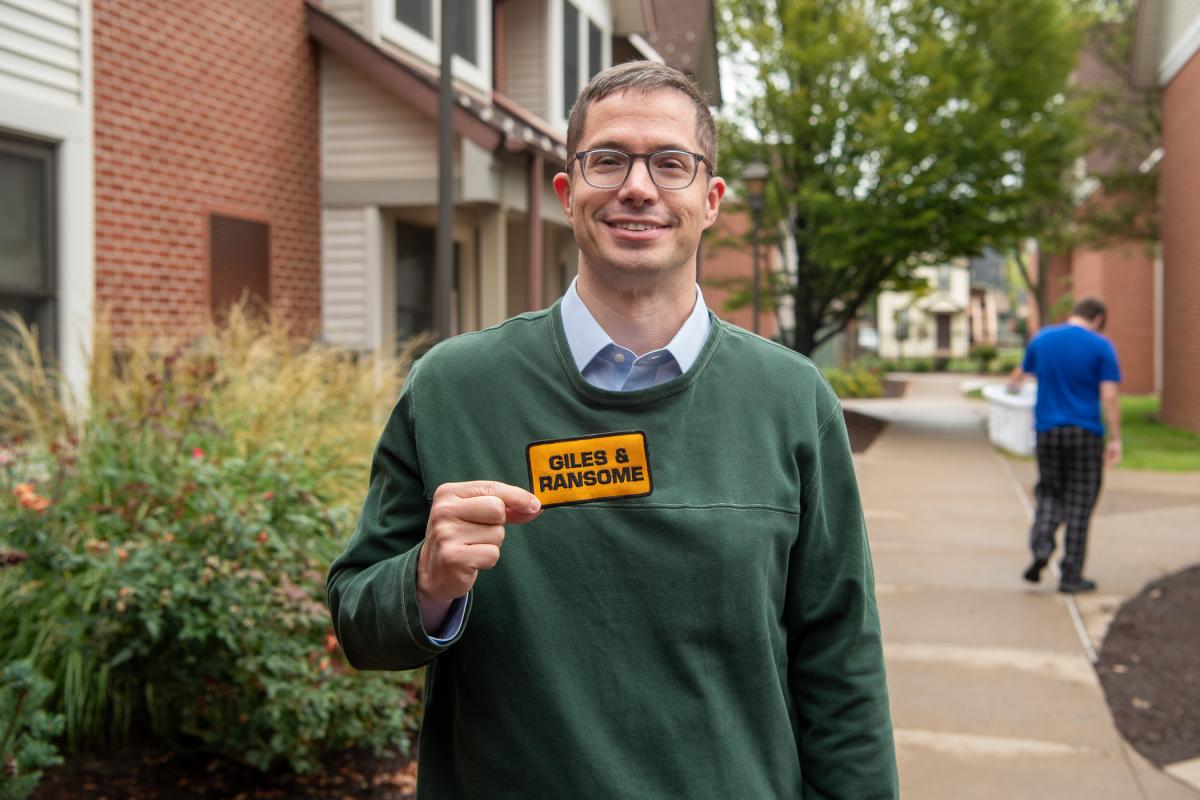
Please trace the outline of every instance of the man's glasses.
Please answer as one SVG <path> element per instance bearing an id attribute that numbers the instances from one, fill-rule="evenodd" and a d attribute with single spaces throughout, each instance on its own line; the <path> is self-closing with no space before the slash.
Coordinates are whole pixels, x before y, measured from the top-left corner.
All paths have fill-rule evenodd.
<path id="1" fill-rule="evenodd" d="M 634 154 L 612 149 L 593 149 L 576 153 L 574 158 L 579 162 L 582 176 L 590 186 L 600 189 L 619 188 L 627 180 L 635 160 L 644 158 L 652 182 L 661 189 L 678 190 L 688 188 L 694 181 L 701 163 L 708 165 L 711 171 L 711 164 L 704 155 L 680 150 L 662 150 L 651 153 Z"/>

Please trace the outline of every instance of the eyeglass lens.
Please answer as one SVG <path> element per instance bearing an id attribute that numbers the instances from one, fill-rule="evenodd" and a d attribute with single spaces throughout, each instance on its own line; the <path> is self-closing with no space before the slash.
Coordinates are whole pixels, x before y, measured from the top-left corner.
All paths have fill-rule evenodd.
<path id="1" fill-rule="evenodd" d="M 660 188 L 671 189 L 685 188 L 693 181 L 698 168 L 697 160 L 689 152 L 665 150 L 653 153 L 646 157 L 651 178 Z M 598 188 L 614 188 L 622 184 L 630 171 L 631 156 L 621 151 L 611 150 L 596 150 L 586 154 L 582 160 L 582 166 L 586 180 Z"/>

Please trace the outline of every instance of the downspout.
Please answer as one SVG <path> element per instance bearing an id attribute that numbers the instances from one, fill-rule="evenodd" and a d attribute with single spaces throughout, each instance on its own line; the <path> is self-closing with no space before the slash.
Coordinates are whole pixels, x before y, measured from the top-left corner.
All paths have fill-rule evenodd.
<path id="1" fill-rule="evenodd" d="M 543 235 L 542 202 L 544 174 L 544 156 L 539 152 L 535 151 L 531 153 L 529 164 L 528 226 L 526 292 L 526 310 L 540 310 L 543 306 Z"/>

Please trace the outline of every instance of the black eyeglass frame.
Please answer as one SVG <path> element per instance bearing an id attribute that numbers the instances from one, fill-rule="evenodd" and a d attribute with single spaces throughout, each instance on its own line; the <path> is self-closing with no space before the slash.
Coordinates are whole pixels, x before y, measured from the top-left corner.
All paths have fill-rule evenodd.
<path id="1" fill-rule="evenodd" d="M 576 152 L 571 161 L 579 163 L 581 177 L 590 186 L 597 189 L 617 189 L 623 186 L 627 180 L 637 159 L 644 159 L 648 175 L 655 186 L 666 191 L 680 191 L 689 188 L 695 181 L 702 163 L 712 174 L 712 164 L 703 154 L 674 148 L 668 148 L 648 153 L 629 153 L 613 148 L 605 147 Z M 628 157 L 625 174 L 619 182 L 612 186 L 597 186 L 588 179 L 582 159 L 596 152 L 603 152 L 619 154 Z M 650 166 L 650 158 L 666 153 L 692 156 L 694 166 L 691 178 L 685 185 L 677 187 L 665 187 L 658 183 Z"/>

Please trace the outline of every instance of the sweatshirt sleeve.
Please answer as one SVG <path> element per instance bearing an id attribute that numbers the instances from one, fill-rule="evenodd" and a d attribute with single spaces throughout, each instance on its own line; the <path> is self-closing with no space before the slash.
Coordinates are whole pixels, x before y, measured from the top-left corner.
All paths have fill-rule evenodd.
<path id="1" fill-rule="evenodd" d="M 454 637 L 435 643 L 423 629 L 416 599 L 416 570 L 430 506 L 418 462 L 414 424 L 416 367 L 413 368 L 377 445 L 372 462 L 369 486 L 357 527 L 344 552 L 333 562 L 327 580 L 327 592 L 335 632 L 350 663 L 358 669 L 404 670 L 424 665 L 452 645 L 463 630 L 461 624 Z"/>
<path id="2" fill-rule="evenodd" d="M 898 780 L 873 573 L 864 520 L 842 410 L 835 400 L 819 428 L 818 439 L 802 465 L 803 495 L 799 536 L 790 556 L 785 617 L 788 631 L 789 679 L 797 719 L 799 748 L 805 798 L 813 800 L 885 800 L 899 797 Z"/>

